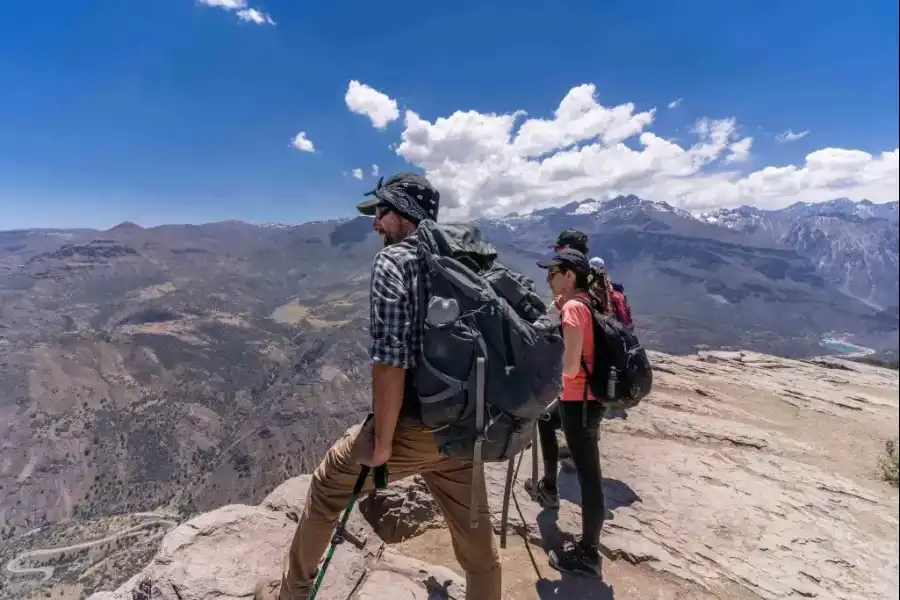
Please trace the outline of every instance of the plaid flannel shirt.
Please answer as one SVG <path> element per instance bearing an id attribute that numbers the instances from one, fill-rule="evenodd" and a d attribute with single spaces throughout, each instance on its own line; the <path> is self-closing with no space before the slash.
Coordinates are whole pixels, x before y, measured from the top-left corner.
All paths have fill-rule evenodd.
<path id="1" fill-rule="evenodd" d="M 416 366 L 422 343 L 423 332 L 419 322 L 419 277 L 423 276 L 417 256 L 415 235 L 408 237 L 402 242 L 385 247 L 376 254 L 373 262 L 370 285 L 370 331 L 371 339 L 370 356 L 372 360 L 399 368 L 412 369 Z M 424 274 L 426 295 L 430 287 L 428 276 Z"/>

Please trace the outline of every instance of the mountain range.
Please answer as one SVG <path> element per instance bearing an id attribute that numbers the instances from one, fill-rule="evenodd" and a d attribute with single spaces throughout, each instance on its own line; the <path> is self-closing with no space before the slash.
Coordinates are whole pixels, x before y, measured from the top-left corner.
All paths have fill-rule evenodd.
<path id="1" fill-rule="evenodd" d="M 762 347 L 771 352 L 793 355 L 822 351 L 817 347 L 823 336 L 892 352 L 896 349 L 898 274 L 898 202 L 879 204 L 841 200 L 814 205 L 798 203 L 782 210 L 766 211 L 747 206 L 696 216 L 660 201 L 648 201 L 631 195 L 604 202 L 589 200 L 477 224 L 501 247 L 501 256 L 534 277 L 540 277 L 531 260 L 547 250 L 546 245 L 561 230 L 574 226 L 588 233 L 592 254 L 603 257 L 614 280 L 624 284 L 630 302 L 645 327 L 645 343 L 674 352 L 690 352 L 696 345 Z"/>
<path id="2" fill-rule="evenodd" d="M 312 471 L 325 447 L 369 406 L 367 343 L 367 285 L 372 256 L 382 245 L 366 217 L 292 225 L 231 222 L 146 228 L 127 222 L 108 230 L 0 230 L 0 537 L 15 535 L 49 521 L 174 507 L 189 515 L 236 500 L 255 502 L 289 475 Z M 562 229 L 576 226 L 589 234 L 592 254 L 604 257 L 614 280 L 623 283 L 645 345 L 680 355 L 704 347 L 737 347 L 796 357 L 825 353 L 823 339 L 840 340 L 891 354 L 897 353 L 897 204 L 839 201 L 766 212 L 744 207 L 695 217 L 666 203 L 625 196 L 606 202 L 584 201 L 522 215 L 475 222 L 498 247 L 502 262 L 531 276 L 542 289 L 544 273 L 534 265 Z"/>
<path id="3" fill-rule="evenodd" d="M 700 216 L 704 221 L 725 227 L 733 231 L 750 234 L 761 240 L 772 241 L 794 249 L 812 262 L 821 275 L 841 288 L 845 293 L 877 308 L 896 310 L 898 299 L 898 202 L 878 204 L 865 200 L 856 202 L 843 198 L 818 204 L 796 203 L 782 210 L 767 211 L 748 206 L 720 210 Z"/>

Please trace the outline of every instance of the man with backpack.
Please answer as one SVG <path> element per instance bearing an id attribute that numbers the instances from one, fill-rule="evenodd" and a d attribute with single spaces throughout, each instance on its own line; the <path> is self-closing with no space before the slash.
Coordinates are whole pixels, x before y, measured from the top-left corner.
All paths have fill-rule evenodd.
<path id="1" fill-rule="evenodd" d="M 437 219 L 440 195 L 427 179 L 414 173 L 399 173 L 379 182 L 370 199 L 357 205 L 361 214 L 374 217 L 374 228 L 383 238 L 386 246 L 375 255 L 370 282 L 370 317 L 373 411 L 332 446 L 314 473 L 280 581 L 259 583 L 254 600 L 307 600 L 318 586 L 316 579 L 318 562 L 328 546 L 342 510 L 359 493 L 373 489 L 373 482 L 364 480 L 369 467 L 394 481 L 420 473 L 442 512 L 452 537 L 455 555 L 466 574 L 466 600 L 501 600 L 501 569 L 490 518 L 483 472 L 479 463 L 450 457 L 422 418 L 424 402 L 437 403 L 421 389 L 423 347 L 429 320 L 454 309 L 451 303 L 441 300 L 435 304 L 432 273 L 423 261 L 422 236 L 419 225 Z"/>
<path id="2" fill-rule="evenodd" d="M 585 255 L 588 255 L 588 236 L 582 231 L 570 228 L 563 231 L 559 234 L 554 244 L 550 246 L 555 253 L 565 248 L 571 248 L 577 250 Z"/>

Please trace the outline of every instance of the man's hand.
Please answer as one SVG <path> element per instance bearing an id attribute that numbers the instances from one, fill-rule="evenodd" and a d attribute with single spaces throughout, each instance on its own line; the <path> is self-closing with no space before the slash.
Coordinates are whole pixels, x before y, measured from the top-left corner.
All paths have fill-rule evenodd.
<path id="1" fill-rule="evenodd" d="M 377 467 L 384 465 L 390 458 L 392 454 L 392 446 L 378 443 L 372 435 L 364 447 L 360 448 L 358 458 L 358 462 L 364 466 Z"/>

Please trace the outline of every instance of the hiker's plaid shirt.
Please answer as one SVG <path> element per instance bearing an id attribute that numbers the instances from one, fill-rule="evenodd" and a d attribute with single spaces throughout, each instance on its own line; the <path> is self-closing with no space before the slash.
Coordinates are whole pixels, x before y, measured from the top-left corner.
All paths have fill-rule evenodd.
<path id="1" fill-rule="evenodd" d="M 370 332 L 372 341 L 370 352 L 371 360 L 400 368 L 411 369 L 416 366 L 421 347 L 423 334 L 419 320 L 419 291 L 420 265 L 417 259 L 416 240 L 414 233 L 402 242 L 385 247 L 376 254 L 373 263 L 370 286 Z M 431 285 L 426 274 L 425 286 L 426 296 Z"/>

